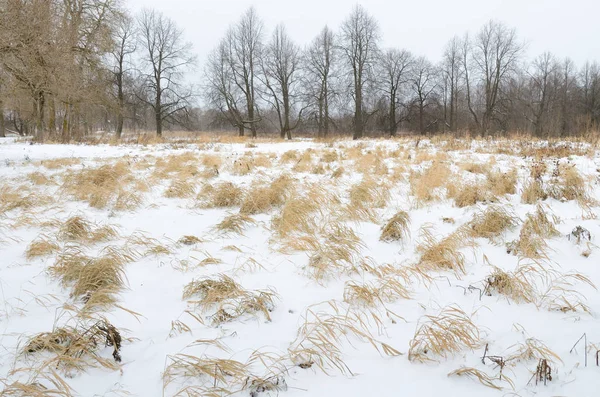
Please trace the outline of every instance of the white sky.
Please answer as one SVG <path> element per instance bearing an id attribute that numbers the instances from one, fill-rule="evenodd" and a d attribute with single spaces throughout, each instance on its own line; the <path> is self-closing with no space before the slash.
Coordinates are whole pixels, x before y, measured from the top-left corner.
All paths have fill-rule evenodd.
<path id="1" fill-rule="evenodd" d="M 423 55 L 434 61 L 439 60 L 445 44 L 454 34 L 463 35 L 466 31 L 475 32 L 490 19 L 496 19 L 516 28 L 520 38 L 528 44 L 527 55 L 533 57 L 545 51 L 550 51 L 560 58 L 569 56 L 580 66 L 587 60 L 600 60 L 600 0 L 372 0 L 360 2 L 379 22 L 383 39 L 383 47 L 405 48 L 417 55 Z M 299 44 L 306 45 L 326 24 L 335 30 L 357 2 L 352 0 L 167 0 L 125 0 L 125 6 L 135 13 L 144 7 L 157 9 L 176 21 L 179 26 L 184 29 L 187 40 L 192 42 L 200 65 L 204 63 L 205 57 L 223 35 L 230 24 L 237 21 L 246 8 L 254 5 L 265 24 L 267 36 L 278 23 L 284 22 L 289 33 Z"/>

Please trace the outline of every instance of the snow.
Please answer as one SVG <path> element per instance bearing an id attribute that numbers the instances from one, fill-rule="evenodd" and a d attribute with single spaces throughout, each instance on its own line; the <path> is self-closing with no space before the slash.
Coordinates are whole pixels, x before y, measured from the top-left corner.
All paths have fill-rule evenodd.
<path id="1" fill-rule="evenodd" d="M 66 219 L 76 214 L 96 223 L 118 225 L 121 237 L 141 231 L 174 249 L 172 254 L 144 257 L 126 265 L 127 289 L 119 295 L 119 305 L 138 314 L 117 308 L 101 313 L 129 339 L 122 344 L 120 371 L 94 368 L 69 376 L 62 374 L 77 396 L 93 396 L 173 396 L 182 386 L 176 382 L 163 390 L 163 373 L 169 357 L 179 353 L 229 358 L 245 362 L 256 348 L 284 355 L 297 334 L 307 307 L 331 300 L 342 301 L 345 282 L 370 280 L 369 274 L 340 275 L 319 284 L 307 276 L 308 254 L 301 252 L 286 255 L 275 250 L 270 229 L 270 219 L 277 211 L 253 216 L 257 223 L 240 235 L 216 235 L 212 227 L 237 209 L 195 209 L 189 199 L 168 199 L 162 195 L 169 181 L 154 186 L 144 196 L 144 205 L 131 212 L 92 208 L 85 202 L 65 198 L 59 185 L 35 186 L 25 177 L 35 170 L 60 179 L 65 169 L 47 170 L 39 161 L 71 157 L 82 159 L 81 164 L 68 167 L 72 171 L 125 159 L 134 164 L 136 159 L 165 157 L 186 152 L 215 154 L 223 158 L 223 168 L 218 178 L 209 181 L 228 180 L 246 187 L 256 178 L 266 179 L 290 171 L 294 163 L 257 170 L 242 176 L 231 173 L 232 161 L 247 152 L 281 155 L 288 150 L 333 149 L 340 151 L 358 143 L 343 141 L 332 145 L 309 141 L 257 143 L 255 148 L 239 143 L 135 145 L 32 145 L 12 139 L 0 140 L 0 184 L 16 187 L 24 185 L 58 198 L 56 204 L 39 208 L 35 215 L 39 220 Z M 431 286 L 412 284 L 413 299 L 391 302 L 385 307 L 405 319 L 394 322 L 383 316 L 385 330 L 371 329 L 377 338 L 404 353 L 396 357 L 382 356 L 367 343 L 354 339 L 342 344 L 343 359 L 355 376 L 346 376 L 332 369 L 328 376 L 315 367 L 306 370 L 288 364 L 284 375 L 289 389 L 278 393 L 287 396 L 377 396 L 418 395 L 501 396 L 513 392 L 521 396 L 596 395 L 600 385 L 594 350 L 590 349 L 586 368 L 582 344 L 571 353 L 572 346 L 585 332 L 589 343 L 600 343 L 600 293 L 588 285 L 575 285 L 585 297 L 592 314 L 553 312 L 527 304 L 513 302 L 503 296 L 481 296 L 478 290 L 491 269 L 484 256 L 495 266 L 512 271 L 519 265 L 519 258 L 507 254 L 504 247 L 479 238 L 477 248 L 464 250 L 468 273 L 460 278 L 449 272 L 440 272 Z M 76 302 L 69 296 L 70 288 L 63 286 L 46 271 L 57 255 L 28 260 L 23 256 L 28 244 L 44 231 L 39 225 L 10 228 L 20 211 L 15 209 L 0 217 L 0 316 L 0 379 L 27 381 L 31 374 L 10 372 L 15 368 L 34 367 L 50 356 L 20 354 L 27 338 L 69 321 L 71 315 L 63 305 Z M 392 198 L 385 208 L 377 210 L 380 224 L 348 222 L 365 243 L 362 254 L 378 264 L 390 263 L 402 266 L 418 262 L 419 229 L 431 223 L 436 235 L 445 236 L 468 221 L 482 205 L 458 209 L 450 199 L 419 206 L 410 195 L 407 181 L 400 181 L 391 188 Z M 182 298 L 183 287 L 191 280 L 227 273 L 248 290 L 272 288 L 279 296 L 269 322 L 262 315 L 248 316 L 215 327 L 197 322 L 186 311 L 192 306 Z M 595 244 L 600 232 L 597 206 L 586 212 L 574 201 L 545 200 L 550 211 L 561 219 L 556 226 L 561 235 L 549 241 L 551 265 L 562 273 L 573 271 L 583 274 L 600 287 L 599 251 Z M 482 347 L 427 363 L 415 363 L 408 360 L 409 343 L 424 315 L 435 315 L 447 305 L 459 305 L 482 331 Z M 448 373 L 462 367 L 474 367 L 492 375 L 498 373 L 494 365 L 480 363 L 486 342 L 494 355 L 507 355 L 528 338 L 538 338 L 563 359 L 553 364 L 553 380 L 545 386 L 530 382 L 537 361 L 519 362 L 505 371 L 514 384 L 514 391 L 507 382 L 497 382 L 504 390 L 494 390 L 466 377 L 447 377 Z M 411 239 L 404 243 L 384 243 L 379 241 L 381 223 L 400 209 L 409 211 Z M 299 173 L 293 176 L 304 182 L 313 181 L 344 196 L 351 185 L 362 177 L 354 170 L 335 183 L 329 174 Z M 487 162 L 492 155 L 476 149 L 493 147 L 494 142 L 474 141 L 470 149 L 449 151 L 451 163 L 464 159 Z M 497 169 L 518 168 L 521 187 L 532 159 L 518 155 L 494 154 Z M 600 157 L 570 156 L 570 160 L 583 175 L 596 178 Z M 585 247 L 565 238 L 578 225 L 588 229 L 592 236 L 590 257 L 580 255 Z M 522 219 L 536 207 L 521 203 L 519 194 L 506 196 L 501 202 Z M 414 147 L 414 141 L 362 141 L 363 149 Z M 196 263 L 208 255 L 220 259 L 222 263 L 183 270 L 176 268 L 181 259 Z M 207 345 L 194 345 L 194 341 L 218 338 L 229 348 L 228 353 Z M 190 247 L 174 243 L 184 235 L 199 236 L 204 242 Z M 190 326 L 192 332 L 172 333 L 172 324 L 177 319 Z M 243 271 L 239 267 L 251 258 L 263 268 Z M 519 238 L 519 227 L 503 235 L 504 242 Z M 419 144 L 434 151 L 445 149 L 425 140 Z M 600 198 L 598 185 L 595 179 L 591 184 L 593 197 Z M 132 167 L 132 173 L 147 176 L 151 171 Z M 100 350 L 102 357 L 111 358 L 111 347 Z M 345 159 L 341 165 L 350 172 L 351 161 Z M 441 217 L 452 217 L 456 224 L 444 223 Z M 243 252 L 222 249 L 232 244 Z M 99 245 L 116 245 L 123 241 L 113 241 Z M 387 159 L 388 166 L 401 160 Z M 247 389 L 234 395 L 249 395 Z"/>

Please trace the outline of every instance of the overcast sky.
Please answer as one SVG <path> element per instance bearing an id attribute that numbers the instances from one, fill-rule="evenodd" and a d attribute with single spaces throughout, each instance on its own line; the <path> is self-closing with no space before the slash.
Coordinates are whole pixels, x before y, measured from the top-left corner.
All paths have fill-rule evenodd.
<path id="1" fill-rule="evenodd" d="M 476 32 L 489 19 L 499 20 L 516 29 L 520 38 L 527 43 L 527 55 L 533 57 L 545 51 L 550 51 L 559 57 L 571 57 L 579 66 L 587 60 L 600 60 L 600 0 L 372 0 L 360 2 L 379 23 L 383 37 L 383 47 L 405 48 L 417 55 L 424 55 L 434 62 L 439 60 L 446 42 L 455 34 L 462 35 L 467 31 Z M 335 30 L 357 2 L 342 0 L 247 0 L 124 0 L 127 8 L 134 13 L 144 8 L 155 8 L 176 21 L 179 26 L 184 29 L 187 40 L 193 43 L 200 65 L 204 62 L 206 56 L 224 34 L 230 24 L 237 21 L 247 8 L 254 5 L 264 22 L 268 36 L 277 23 L 284 23 L 292 37 L 301 45 L 306 45 L 326 24 Z"/>

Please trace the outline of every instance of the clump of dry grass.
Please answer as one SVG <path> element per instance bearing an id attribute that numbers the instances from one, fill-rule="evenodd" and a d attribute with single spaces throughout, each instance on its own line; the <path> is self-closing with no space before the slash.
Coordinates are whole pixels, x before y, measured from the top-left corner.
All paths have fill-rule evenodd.
<path id="1" fill-rule="evenodd" d="M 187 180 L 181 179 L 175 179 L 177 180 L 172 180 L 170 184 L 163 195 L 167 198 L 188 198 L 192 197 L 195 193 L 196 187 L 195 183 Z"/>
<path id="2" fill-rule="evenodd" d="M 303 319 L 303 323 L 299 329 L 296 338 L 288 349 L 291 361 L 302 369 L 310 368 L 314 365 L 326 373 L 331 369 L 335 369 L 344 374 L 353 374 L 342 358 L 341 345 L 344 341 L 352 343 L 351 338 L 370 344 L 381 354 L 388 356 L 397 356 L 402 354 L 389 345 L 374 338 L 370 330 L 371 326 L 370 319 L 375 320 L 376 324 L 381 324 L 381 320 L 375 312 L 367 311 L 363 309 L 357 310 L 334 301 L 329 301 L 322 304 L 308 307 Z M 328 311 L 321 310 L 319 306 L 326 306 Z"/>
<path id="3" fill-rule="evenodd" d="M 48 169 L 52 169 L 52 170 L 81 164 L 81 159 L 77 158 L 58 158 L 54 159 L 50 159 L 41 161 L 41 165 Z"/>
<path id="4" fill-rule="evenodd" d="M 310 276 L 318 282 L 323 282 L 331 276 L 337 273 L 350 273 L 357 272 L 362 266 L 362 259 L 361 251 L 364 247 L 364 244 L 360 238 L 351 228 L 341 224 L 334 223 L 329 225 L 327 230 L 323 233 L 322 239 L 314 238 L 301 240 L 298 244 L 306 244 L 303 248 L 310 251 L 307 269 Z"/>
<path id="5" fill-rule="evenodd" d="M 590 309 L 585 303 L 585 296 L 576 288 L 576 284 L 586 284 L 592 288 L 597 289 L 590 279 L 578 273 L 570 273 L 562 274 L 552 269 L 545 268 L 539 264 L 520 265 L 514 272 L 507 272 L 495 267 L 493 273 L 486 278 L 484 293 L 490 295 L 497 293 L 505 296 L 518 303 L 533 303 L 539 308 L 544 308 L 550 311 L 571 312 L 585 312 L 590 313 Z"/>
<path id="6" fill-rule="evenodd" d="M 517 170 L 514 168 L 507 172 L 497 171 L 491 171 L 487 173 L 487 184 L 486 189 L 490 191 L 493 197 L 499 197 L 503 196 L 507 194 L 516 194 L 517 174 Z"/>
<path id="7" fill-rule="evenodd" d="M 183 235 L 178 241 L 179 244 L 182 244 L 188 246 L 199 244 L 203 242 L 201 239 L 195 236 L 191 235 Z"/>
<path id="8" fill-rule="evenodd" d="M 557 164 L 555 175 L 552 179 L 547 190 L 548 196 L 561 201 L 568 201 L 575 200 L 582 206 L 589 206 L 595 204 L 595 200 L 592 199 L 588 191 L 587 183 L 574 165 L 568 164 Z"/>
<path id="9" fill-rule="evenodd" d="M 233 207 L 241 204 L 243 195 L 242 189 L 238 186 L 231 182 L 221 182 L 214 185 L 207 184 L 203 186 L 197 197 L 198 205 L 199 207 L 208 208 L 212 208 Z"/>
<path id="10" fill-rule="evenodd" d="M 74 397 L 74 391 L 62 377 L 57 372 L 52 370 L 46 371 L 38 371 L 25 383 L 18 381 L 10 383 L 6 380 L 0 378 L 0 382 L 5 386 L 0 392 L 0 397 Z"/>
<path id="11" fill-rule="evenodd" d="M 231 214 L 227 216 L 213 228 L 216 232 L 227 234 L 231 233 L 236 234 L 243 234 L 243 231 L 249 226 L 256 224 L 255 220 L 251 217 L 247 215 L 241 214 Z"/>
<path id="12" fill-rule="evenodd" d="M 409 361 L 417 361 L 421 362 L 430 361 L 435 361 L 438 357 L 447 358 L 449 355 L 457 353 L 465 349 L 474 349 L 480 346 L 480 330 L 466 313 L 457 306 L 446 306 L 437 316 L 429 315 L 424 316 L 425 321 L 420 322 L 413 338 L 410 342 L 409 349 Z"/>
<path id="13" fill-rule="evenodd" d="M 389 277 L 390 278 L 380 278 L 373 282 L 358 283 L 353 281 L 347 282 L 344 287 L 343 300 L 348 303 L 363 306 L 374 307 L 379 304 L 384 305 L 387 303 L 393 302 L 399 299 L 410 299 L 411 295 L 410 291 L 403 280 Z"/>
<path id="14" fill-rule="evenodd" d="M 253 157 L 249 156 L 244 156 L 234 160 L 232 168 L 232 174 L 236 175 L 240 175 L 240 176 L 249 174 L 253 171 L 254 167 L 254 161 Z"/>
<path id="15" fill-rule="evenodd" d="M 538 205 L 535 213 L 527 215 L 520 232 L 519 238 L 512 248 L 511 253 L 519 255 L 526 258 L 535 259 L 541 259 L 546 258 L 546 253 L 548 248 L 545 239 L 554 237 L 559 235 L 552 220 L 558 221 L 553 215 L 548 215 L 542 206 Z"/>
<path id="16" fill-rule="evenodd" d="M 184 287 L 183 295 L 183 299 L 189 299 L 190 303 L 204 310 L 216 308 L 216 312 L 209 317 L 213 325 L 218 325 L 225 322 L 231 321 L 245 314 L 251 314 L 262 313 L 269 322 L 270 320 L 270 313 L 274 308 L 277 295 L 273 290 L 268 290 L 250 291 L 245 289 L 228 276 L 222 274 L 214 278 L 206 278 L 192 281 Z"/>
<path id="17" fill-rule="evenodd" d="M 282 175 L 274 180 L 268 185 L 262 184 L 258 182 L 253 183 L 253 184 L 244 195 L 240 210 L 240 214 L 250 215 L 267 212 L 275 207 L 283 204 L 288 193 L 292 186 L 292 178 L 286 175 Z"/>
<path id="18" fill-rule="evenodd" d="M 491 377 L 485 373 L 475 368 L 469 367 L 462 367 L 448 374 L 448 377 L 455 376 L 466 376 L 477 380 L 484 386 L 498 390 L 502 390 L 502 387 L 499 386 L 494 382 L 502 380 L 502 379 Z M 504 380 L 510 380 L 504 376 L 503 376 Z M 512 385 L 512 381 L 508 381 Z"/>
<path id="19" fill-rule="evenodd" d="M 546 190 L 542 181 L 536 179 L 532 179 L 524 186 L 522 191 L 521 198 L 522 203 L 527 204 L 535 204 L 548 198 L 548 194 Z"/>
<path id="20" fill-rule="evenodd" d="M 560 356 L 553 351 L 541 341 L 535 338 L 528 338 L 524 344 L 520 343 L 515 346 L 517 350 L 506 358 L 507 362 L 515 361 L 515 362 L 536 360 L 535 361 L 542 359 L 555 363 L 562 362 Z"/>
<path id="21" fill-rule="evenodd" d="M 78 247 L 68 247 L 59 254 L 55 262 L 48 270 L 53 277 L 59 278 L 64 286 L 72 285 L 71 296 L 84 302 L 87 309 L 109 307 L 116 303 L 116 295 L 124 288 L 126 281 L 124 266 L 135 259 L 126 250 L 107 247 L 103 250 L 100 257 L 87 257 Z"/>
<path id="22" fill-rule="evenodd" d="M 419 173 L 411 173 L 409 180 L 410 183 L 411 193 L 419 203 L 424 203 L 441 199 L 443 196 L 441 190 L 446 184 L 451 174 L 449 167 L 444 163 L 440 161 L 434 161 L 430 167 Z"/>
<path id="23" fill-rule="evenodd" d="M 518 303 L 535 303 L 537 300 L 537 293 L 535 284 L 532 280 L 532 276 L 537 275 L 540 269 L 530 266 L 521 266 L 514 272 L 507 272 L 499 268 L 495 267 L 493 272 L 486 278 L 484 292 L 487 296 L 497 293 L 507 297 Z"/>
<path id="24" fill-rule="evenodd" d="M 57 234 L 57 239 L 61 241 L 87 243 L 105 242 L 117 238 L 119 234 L 116 228 L 110 225 L 98 225 L 87 220 L 80 216 L 73 216 L 64 221 L 59 227 Z"/>
<path id="25" fill-rule="evenodd" d="M 480 202 L 493 201 L 495 198 L 491 196 L 486 184 L 484 182 L 464 183 L 458 181 L 448 185 L 448 197 L 454 199 L 456 207 L 462 208 L 474 205 Z"/>
<path id="26" fill-rule="evenodd" d="M 149 256 L 168 255 L 172 253 L 172 248 L 168 245 L 164 244 L 159 240 L 150 236 L 143 232 L 138 231 L 135 232 L 127 238 L 125 246 L 125 252 L 132 257 L 139 256 Z M 144 249 L 143 253 L 139 254 L 139 249 Z M 169 243 L 173 243 L 170 239 Z"/>
<path id="27" fill-rule="evenodd" d="M 46 235 L 40 235 L 28 245 L 25 252 L 25 256 L 27 260 L 31 260 L 36 258 L 50 255 L 59 251 L 60 247 L 56 241 L 50 237 Z"/>
<path id="28" fill-rule="evenodd" d="M 400 241 L 410 237 L 410 232 L 409 228 L 410 224 L 410 217 L 408 213 L 404 211 L 400 211 L 393 216 L 381 229 L 380 241 L 389 242 L 396 241 Z"/>
<path id="29" fill-rule="evenodd" d="M 271 227 L 275 236 L 280 239 L 283 238 L 289 238 L 293 239 L 296 234 L 300 233 L 309 234 L 313 233 L 318 227 L 317 219 L 323 216 L 327 211 L 328 207 L 339 203 L 339 197 L 334 193 L 329 192 L 324 188 L 317 185 L 310 185 L 302 194 L 290 195 L 286 200 L 279 213 L 273 216 L 271 222 Z"/>
<path id="30" fill-rule="evenodd" d="M 366 221 L 375 223 L 378 221 L 376 212 L 373 210 L 376 208 L 384 208 L 390 198 L 389 189 L 385 184 L 379 183 L 374 179 L 370 177 L 363 177 L 361 182 L 353 185 L 349 191 L 349 203 L 343 208 L 342 213 L 343 218 L 354 221 Z"/>
<path id="31" fill-rule="evenodd" d="M 98 208 L 104 208 L 110 204 L 117 196 L 121 190 L 127 190 L 127 186 L 134 180 L 130 172 L 130 167 L 124 162 L 117 162 L 117 163 L 103 165 L 97 168 L 86 168 L 66 175 L 62 187 L 63 191 L 77 200 L 88 202 L 91 207 Z"/>
<path id="32" fill-rule="evenodd" d="M 472 219 L 469 223 L 471 233 L 473 237 L 480 237 L 489 239 L 493 241 L 500 237 L 504 232 L 517 226 L 519 220 L 517 216 L 504 206 L 492 205 L 486 209 L 474 214 Z"/>
<path id="33" fill-rule="evenodd" d="M 52 197 L 40 194 L 35 192 L 30 192 L 26 187 L 20 187 L 16 188 L 7 184 L 0 186 L 0 215 L 17 209 L 24 210 L 28 210 L 32 208 L 49 204 L 54 201 Z"/>
<path id="34" fill-rule="evenodd" d="M 451 234 L 439 240 L 434 236 L 430 228 L 426 227 L 421 229 L 421 242 L 417 247 L 417 251 L 422 254 L 417 266 L 426 271 L 435 271 L 450 270 L 458 275 L 465 274 L 465 255 L 459 250 L 465 247 L 473 244 L 472 239 L 466 228 L 460 228 Z"/>
<path id="35" fill-rule="evenodd" d="M 202 385 L 188 385 L 172 395 L 181 396 L 201 396 L 214 397 L 231 394 L 233 390 L 241 390 L 244 383 L 250 376 L 250 372 L 246 364 L 235 360 L 214 358 L 205 356 L 199 357 L 187 354 L 167 355 L 168 364 L 163 374 L 163 391 L 177 379 L 182 378 L 187 379 L 189 378 L 198 380 Z"/>
<path id="36" fill-rule="evenodd" d="M 35 172 L 30 173 L 27 175 L 27 179 L 36 185 L 50 185 L 54 184 L 53 180 L 49 177 L 43 173 L 38 171 L 33 171 Z"/>
<path id="37" fill-rule="evenodd" d="M 105 319 L 89 321 L 80 321 L 74 326 L 65 326 L 56 328 L 50 332 L 38 334 L 30 338 L 23 349 L 24 354 L 29 355 L 44 351 L 53 354 L 53 358 L 43 365 L 47 366 L 52 365 L 69 373 L 75 372 L 81 372 L 88 367 L 100 367 L 115 370 L 119 368 L 118 363 L 122 361 L 120 353 L 122 338 L 120 331 Z M 102 347 L 113 347 L 112 360 L 100 356 L 99 352 Z"/>

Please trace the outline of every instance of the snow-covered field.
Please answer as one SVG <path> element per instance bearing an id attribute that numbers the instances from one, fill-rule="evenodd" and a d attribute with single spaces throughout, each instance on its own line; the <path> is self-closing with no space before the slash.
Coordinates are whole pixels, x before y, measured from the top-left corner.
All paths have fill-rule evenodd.
<path id="1" fill-rule="evenodd" d="M 268 396 L 451 396 L 595 396 L 600 388 L 597 354 L 600 348 L 600 287 L 598 206 L 600 157 L 588 144 L 503 141 L 390 140 L 386 141 L 204 143 L 121 146 L 32 145 L 7 139 L 0 144 L 0 396 Z M 570 234 L 579 225 L 584 233 Z"/>

